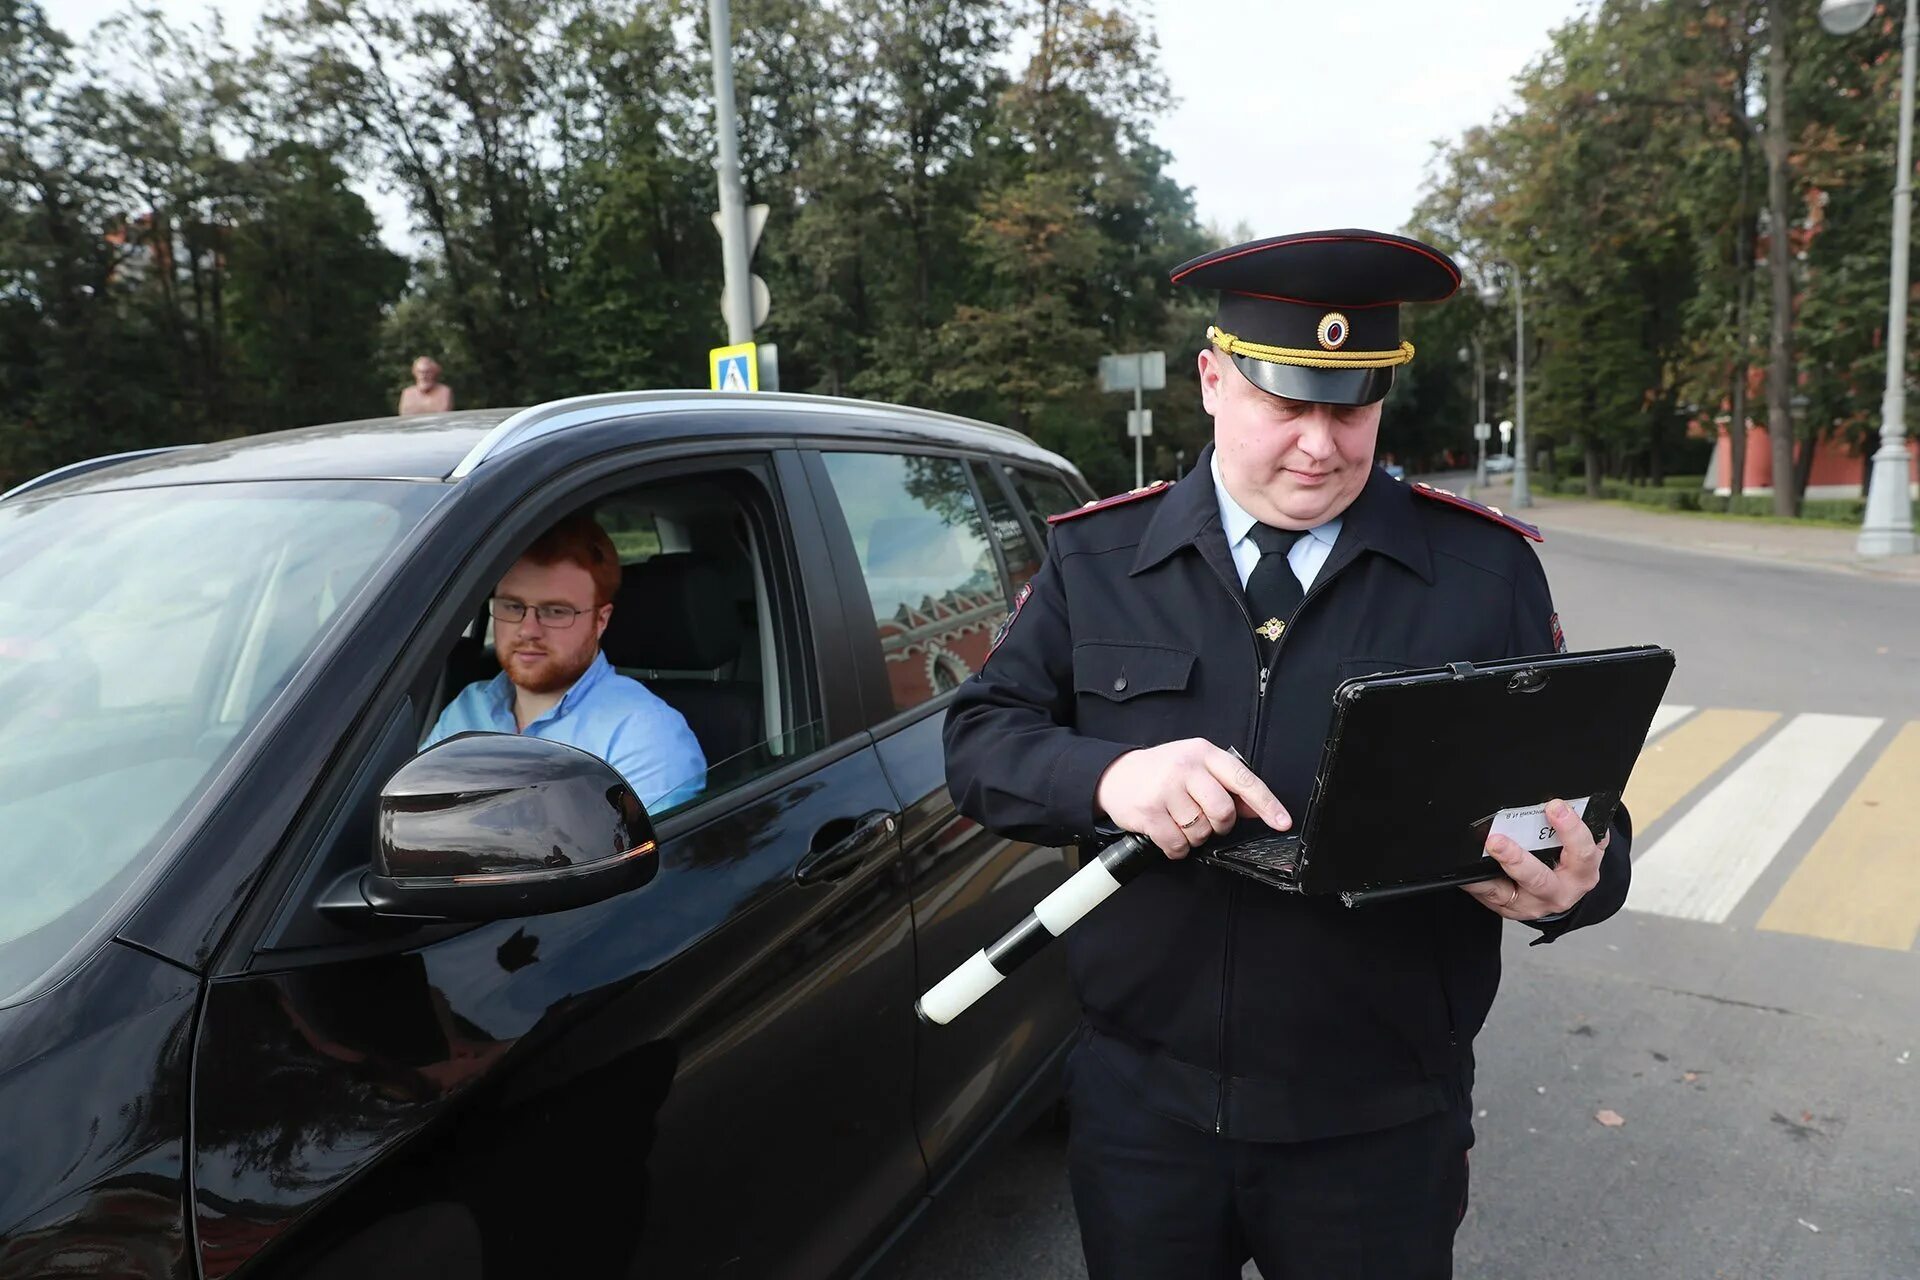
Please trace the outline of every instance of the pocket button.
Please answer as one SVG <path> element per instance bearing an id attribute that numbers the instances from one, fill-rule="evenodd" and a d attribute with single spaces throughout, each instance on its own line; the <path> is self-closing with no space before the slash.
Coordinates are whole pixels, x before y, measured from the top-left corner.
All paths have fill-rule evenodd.
<path id="1" fill-rule="evenodd" d="M 1124 692 L 1127 686 L 1127 682 L 1125 676 L 1121 675 L 1114 680 L 1112 688 L 1116 692 Z"/>

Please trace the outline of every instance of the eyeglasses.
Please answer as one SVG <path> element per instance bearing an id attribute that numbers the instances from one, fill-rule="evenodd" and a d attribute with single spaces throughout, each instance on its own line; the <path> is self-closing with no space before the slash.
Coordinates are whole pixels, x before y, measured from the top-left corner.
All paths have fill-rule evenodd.
<path id="1" fill-rule="evenodd" d="M 589 611 L 565 605 L 546 605 L 532 606 L 520 601 L 494 596 L 489 602 L 490 613 L 495 619 L 506 622 L 519 623 L 524 620 L 530 608 L 544 628 L 563 629 L 572 626 L 578 616 Z"/>

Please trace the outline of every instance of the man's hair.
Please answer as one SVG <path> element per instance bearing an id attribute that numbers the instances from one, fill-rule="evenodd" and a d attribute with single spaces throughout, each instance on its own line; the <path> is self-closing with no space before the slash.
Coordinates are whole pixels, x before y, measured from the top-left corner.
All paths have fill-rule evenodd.
<path id="1" fill-rule="evenodd" d="M 579 512 L 564 518 L 549 529 L 523 553 L 523 557 L 543 566 L 566 562 L 576 564 L 590 572 L 595 586 L 595 607 L 612 602 L 621 584 L 621 568 L 616 548 L 606 531 L 587 513 Z"/>

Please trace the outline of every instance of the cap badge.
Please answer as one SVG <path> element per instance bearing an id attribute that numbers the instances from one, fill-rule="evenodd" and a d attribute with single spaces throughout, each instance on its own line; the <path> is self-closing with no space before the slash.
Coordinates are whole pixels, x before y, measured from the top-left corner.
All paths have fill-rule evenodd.
<path id="1" fill-rule="evenodd" d="M 1317 328 L 1317 339 L 1323 348 L 1330 351 L 1340 349 L 1347 340 L 1350 331 L 1347 319 L 1342 313 L 1332 312 L 1324 316 L 1320 321 Z"/>

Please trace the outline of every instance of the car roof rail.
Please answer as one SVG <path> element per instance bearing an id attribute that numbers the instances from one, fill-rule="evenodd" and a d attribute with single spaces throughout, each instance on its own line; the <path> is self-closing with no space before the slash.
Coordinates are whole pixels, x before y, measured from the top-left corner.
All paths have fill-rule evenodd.
<path id="1" fill-rule="evenodd" d="M 68 464 L 42 474 L 0 494 L 0 502 L 4 502 L 22 494 L 93 471 L 128 461 L 174 451 L 185 446 L 170 445 L 105 455 Z"/>
<path id="2" fill-rule="evenodd" d="M 491 459 L 548 434 L 631 416 L 636 407 L 673 403 L 691 407 L 714 407 L 727 402 L 778 403 L 783 407 L 815 412 L 844 412 L 848 409 L 872 413 L 904 414 L 930 421 L 1005 434 L 1032 444 L 1030 438 L 1012 428 L 935 411 L 874 401 L 796 393 L 764 392 L 725 392 L 685 389 L 606 393 L 555 400 L 520 410 L 498 423 L 448 472 L 448 480 L 460 480 Z"/>

